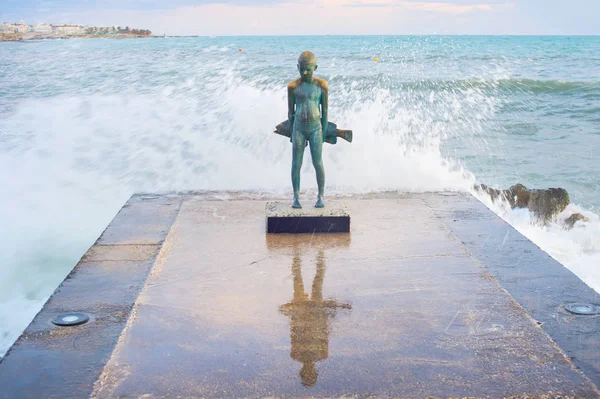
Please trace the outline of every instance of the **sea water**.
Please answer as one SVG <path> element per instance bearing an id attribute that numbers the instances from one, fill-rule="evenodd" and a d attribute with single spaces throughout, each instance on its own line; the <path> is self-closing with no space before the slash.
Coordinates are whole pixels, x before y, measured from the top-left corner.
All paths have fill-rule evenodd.
<path id="1" fill-rule="evenodd" d="M 600 37 L 461 37 L 457 36 L 329 37 L 203 37 L 118 40 L 81 39 L 0 43 L 0 352 L 1 357 L 132 193 L 180 190 L 250 190 L 256 193 L 290 194 L 291 147 L 288 139 L 272 134 L 273 127 L 287 117 L 286 84 L 297 76 L 296 64 L 299 53 L 309 48 L 319 57 L 316 75 L 329 80 L 330 120 L 355 132 L 353 144 L 342 142 L 324 149 L 328 193 L 359 193 L 379 191 L 470 190 L 475 182 L 503 189 L 520 182 L 531 188 L 563 187 L 568 190 L 572 202 L 559 219 L 578 211 L 590 219 L 567 231 L 558 220 L 546 226 L 535 224 L 527 210 L 512 210 L 481 197 L 494 211 L 600 292 L 600 89 Z M 315 190 L 314 173 L 308 160 L 303 169 L 303 189 Z"/>

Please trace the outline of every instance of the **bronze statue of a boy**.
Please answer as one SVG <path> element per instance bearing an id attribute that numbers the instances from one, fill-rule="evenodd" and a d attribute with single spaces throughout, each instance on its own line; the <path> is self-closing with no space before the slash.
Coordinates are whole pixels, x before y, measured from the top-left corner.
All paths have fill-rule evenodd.
<path id="1" fill-rule="evenodd" d="M 313 73 L 318 69 L 315 55 L 309 51 L 305 51 L 300 55 L 297 67 L 301 77 L 288 84 L 288 120 L 292 130 L 292 145 L 293 149 L 292 164 L 293 208 L 302 208 L 299 200 L 300 174 L 306 142 L 309 141 L 312 160 L 316 173 L 318 188 L 318 195 L 315 207 L 320 208 L 324 207 L 324 193 L 325 175 L 322 157 L 322 150 L 324 135 L 327 131 L 328 99 L 328 86 L 325 80 L 313 77 Z"/>
<path id="2" fill-rule="evenodd" d="M 323 79 L 313 77 L 313 73 L 317 70 L 316 56 L 311 52 L 305 51 L 300 54 L 297 67 L 301 77 L 288 84 L 288 120 L 281 123 L 275 128 L 275 133 L 291 138 L 293 150 L 292 157 L 292 169 L 291 173 L 294 198 L 292 208 L 302 208 L 299 201 L 300 175 L 305 147 L 310 144 L 312 162 L 315 169 L 318 187 L 318 195 L 315 207 L 324 208 L 324 193 L 325 175 L 322 157 L 322 150 L 323 142 L 335 144 L 338 136 L 349 142 L 352 142 L 352 130 L 339 130 L 336 125 L 328 121 L 328 83 Z"/>

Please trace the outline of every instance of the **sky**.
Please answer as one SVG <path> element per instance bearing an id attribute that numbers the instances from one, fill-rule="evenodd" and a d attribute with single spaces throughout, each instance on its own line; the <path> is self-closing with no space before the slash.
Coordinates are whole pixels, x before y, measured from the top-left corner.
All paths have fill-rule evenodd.
<path id="1" fill-rule="evenodd" d="M 68 23 L 99 26 L 129 26 L 133 28 L 152 30 L 154 34 L 219 36 L 228 35 L 386 35 L 419 34 L 516 35 L 599 35 L 600 0 L 282 0 L 88 0 L 0 0 L 0 22 L 51 23 Z"/>

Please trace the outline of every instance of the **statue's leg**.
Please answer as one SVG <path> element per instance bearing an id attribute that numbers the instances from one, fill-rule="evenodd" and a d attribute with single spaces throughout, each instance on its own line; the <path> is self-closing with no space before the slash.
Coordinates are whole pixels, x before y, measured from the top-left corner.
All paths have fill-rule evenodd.
<path id="1" fill-rule="evenodd" d="M 312 162 L 315 169 L 318 188 L 318 198 L 315 207 L 322 208 L 325 206 L 324 201 L 324 193 L 325 175 L 322 157 L 323 137 L 321 128 L 320 128 L 311 133 L 309 138 Z"/>
<path id="2" fill-rule="evenodd" d="M 292 166 L 291 175 L 294 197 L 292 208 L 301 208 L 301 205 L 299 201 L 300 177 L 301 168 L 303 160 L 304 151 L 306 146 L 306 140 L 305 136 L 294 128 L 292 132 L 292 147 L 293 151 L 292 158 Z"/>
<path id="3" fill-rule="evenodd" d="M 306 300 L 306 295 L 304 291 L 304 286 L 301 271 L 302 264 L 301 261 L 300 252 L 298 248 L 295 248 L 294 253 L 292 264 L 292 270 L 294 286 L 294 302 L 298 302 Z"/>
<path id="4" fill-rule="evenodd" d="M 322 291 L 325 269 L 325 260 L 324 251 L 321 249 L 318 254 L 316 260 L 316 273 L 314 279 L 313 278 L 312 292 L 311 296 L 313 301 L 320 303 L 323 301 L 323 296 Z"/>

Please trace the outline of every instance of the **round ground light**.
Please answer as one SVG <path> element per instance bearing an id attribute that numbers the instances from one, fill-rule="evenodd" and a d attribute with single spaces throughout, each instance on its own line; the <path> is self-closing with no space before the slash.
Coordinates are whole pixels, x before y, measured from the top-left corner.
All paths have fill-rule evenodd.
<path id="1" fill-rule="evenodd" d="M 60 326 L 73 326 L 85 323 L 89 320 L 89 316 L 84 313 L 64 313 L 66 314 L 61 314 L 55 317 L 52 321 L 53 324 Z"/>
<path id="2" fill-rule="evenodd" d="M 595 315 L 600 314 L 600 306 L 592 304 L 586 303 L 573 303 L 565 305 L 565 309 L 571 313 L 579 315 Z"/>

